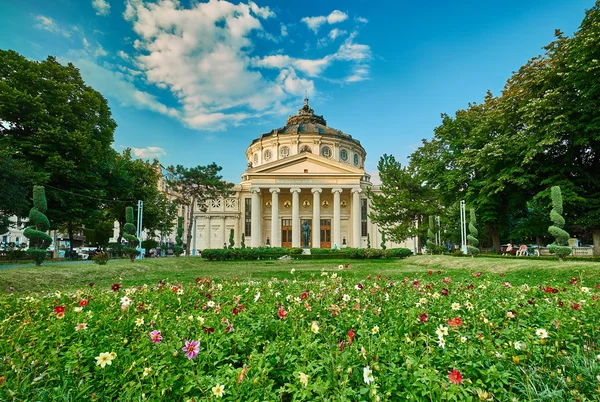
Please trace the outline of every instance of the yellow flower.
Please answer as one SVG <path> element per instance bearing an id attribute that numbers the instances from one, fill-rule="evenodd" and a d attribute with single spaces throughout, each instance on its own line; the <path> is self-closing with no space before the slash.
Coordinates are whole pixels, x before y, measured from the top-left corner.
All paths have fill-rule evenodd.
<path id="1" fill-rule="evenodd" d="M 141 318 L 137 318 L 136 321 L 136 326 L 138 326 L 138 327 L 143 325 L 144 323 L 144 319 L 143 317 Z"/>
<path id="2" fill-rule="evenodd" d="M 515 364 L 519 364 L 520 360 L 518 356 L 513 356 L 512 359 Z"/>
<path id="3" fill-rule="evenodd" d="M 377 334 L 379 332 L 379 328 L 378 326 L 374 326 L 372 330 L 372 334 Z"/>
<path id="4" fill-rule="evenodd" d="M 311 331 L 316 334 L 319 332 L 319 327 L 316 321 L 313 321 L 311 325 Z"/>
<path id="5" fill-rule="evenodd" d="M 144 369 L 143 375 L 144 377 L 150 374 L 152 370 L 152 368 L 150 367 L 148 367 Z"/>
<path id="6" fill-rule="evenodd" d="M 104 353 L 100 353 L 100 355 L 96 357 L 97 363 L 96 361 L 96 365 L 101 367 L 102 368 L 103 368 L 107 365 L 111 365 L 112 363 L 112 358 L 111 354 L 107 352 L 102 352 Z"/>
<path id="7" fill-rule="evenodd" d="M 224 393 L 224 385 L 217 384 L 216 386 L 212 388 L 212 390 L 213 394 L 217 397 L 222 397 Z"/>
<path id="8" fill-rule="evenodd" d="M 305 387 L 306 387 L 308 383 L 309 377 L 308 375 L 302 372 L 299 372 L 299 380 L 301 384 Z"/>

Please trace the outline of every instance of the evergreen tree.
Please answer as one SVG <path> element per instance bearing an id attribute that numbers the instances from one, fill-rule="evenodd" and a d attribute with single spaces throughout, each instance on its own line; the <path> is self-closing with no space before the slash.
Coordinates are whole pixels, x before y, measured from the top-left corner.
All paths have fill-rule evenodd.
<path id="1" fill-rule="evenodd" d="M 382 238 L 381 243 L 380 245 L 382 250 L 385 250 L 386 248 L 386 236 L 384 231 L 381 232 Z"/>
<path id="2" fill-rule="evenodd" d="M 550 253 L 556 254 L 559 260 L 563 262 L 563 258 L 571 254 L 572 250 L 568 245 L 568 241 L 570 237 L 569 233 L 564 230 L 565 221 L 562 215 L 563 213 L 563 206 L 561 190 L 559 186 L 553 186 L 551 190 L 552 205 L 553 207 L 550 213 L 550 218 L 554 224 L 548 228 L 550 234 L 555 237 L 555 241 L 549 248 Z"/>
<path id="3" fill-rule="evenodd" d="M 235 245 L 234 234 L 234 230 L 233 227 L 230 231 L 229 242 L 229 248 L 232 249 L 233 249 Z"/>
<path id="4" fill-rule="evenodd" d="M 430 215 L 428 220 L 429 226 L 428 224 L 427 236 L 428 238 L 426 242 L 427 247 L 427 251 L 432 253 L 433 254 L 434 250 L 436 249 L 436 245 L 434 241 L 432 239 L 436 238 L 435 237 L 434 230 L 434 216 Z"/>
<path id="5" fill-rule="evenodd" d="M 182 240 L 183 232 L 183 217 L 178 217 L 177 228 L 176 244 L 174 247 L 174 254 L 178 257 L 182 254 L 184 250 L 183 245 L 183 238 Z"/>
<path id="6" fill-rule="evenodd" d="M 132 263 L 141 252 L 136 248 L 139 243 L 139 239 L 135 236 L 136 230 L 134 223 L 134 213 L 132 207 L 126 207 L 126 222 L 123 229 L 124 231 L 123 237 L 127 240 L 127 246 L 123 248 L 124 252 L 130 257 Z"/>
<path id="7" fill-rule="evenodd" d="M 478 233 L 476 226 L 477 223 L 475 211 L 474 209 L 470 209 L 469 235 L 467 237 L 469 244 L 467 248 L 472 256 L 477 255 L 481 252 L 477 247 L 479 244 L 479 240 L 477 239 Z"/>
<path id="8" fill-rule="evenodd" d="M 241 248 L 244 249 L 246 248 L 245 241 L 245 233 L 242 233 L 241 242 Z"/>
<path id="9" fill-rule="evenodd" d="M 49 221 L 44 213 L 47 211 L 47 203 L 43 186 L 34 186 L 33 191 L 33 203 L 34 205 L 29 214 L 29 221 L 30 225 L 24 230 L 23 235 L 29 239 L 29 248 L 27 252 L 36 263 L 39 267 L 46 257 L 48 248 L 52 242 L 52 238 L 44 232 L 49 231 L 50 225 Z"/>

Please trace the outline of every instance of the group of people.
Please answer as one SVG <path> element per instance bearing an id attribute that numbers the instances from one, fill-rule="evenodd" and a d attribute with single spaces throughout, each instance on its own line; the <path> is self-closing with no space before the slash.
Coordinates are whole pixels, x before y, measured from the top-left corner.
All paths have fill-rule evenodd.
<path id="1" fill-rule="evenodd" d="M 513 253 L 517 256 L 525 256 L 529 255 L 529 249 L 527 245 L 525 244 L 521 244 L 518 249 L 517 248 L 515 252 L 515 249 L 511 243 L 508 243 L 508 244 L 505 250 L 502 254 L 503 255 L 512 255 Z"/>

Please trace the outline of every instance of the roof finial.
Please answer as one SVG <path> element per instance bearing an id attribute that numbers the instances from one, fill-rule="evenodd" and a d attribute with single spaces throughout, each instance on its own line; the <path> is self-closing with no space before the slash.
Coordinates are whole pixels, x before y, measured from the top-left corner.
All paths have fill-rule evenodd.
<path id="1" fill-rule="evenodd" d="M 305 95 L 304 104 L 307 105 L 308 105 L 307 91 L 305 88 Z"/>

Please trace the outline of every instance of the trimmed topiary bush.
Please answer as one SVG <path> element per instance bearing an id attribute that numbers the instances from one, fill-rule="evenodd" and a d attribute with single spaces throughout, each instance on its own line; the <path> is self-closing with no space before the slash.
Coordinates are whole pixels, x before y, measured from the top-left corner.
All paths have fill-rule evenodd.
<path id="1" fill-rule="evenodd" d="M 382 234 L 381 243 L 380 245 L 382 250 L 385 250 L 386 248 L 386 243 L 385 245 L 386 241 L 385 232 L 382 231 L 381 234 Z"/>
<path id="2" fill-rule="evenodd" d="M 44 213 L 47 209 L 47 203 L 45 195 L 45 191 L 43 186 L 34 186 L 33 191 L 33 203 L 34 205 L 29 214 L 29 221 L 30 225 L 24 230 L 23 235 L 29 239 L 29 248 L 27 252 L 31 258 L 35 261 L 36 266 L 40 266 L 42 262 L 46 259 L 48 247 L 52 244 L 52 238 L 45 232 L 49 230 L 50 226 L 49 220 Z"/>
<path id="3" fill-rule="evenodd" d="M 232 249 L 233 249 L 235 245 L 234 234 L 234 230 L 233 227 L 230 231 L 229 242 L 229 248 Z"/>
<path id="4" fill-rule="evenodd" d="M 370 235 L 371 234 L 367 233 L 367 249 L 370 249 L 371 248 Z"/>
<path id="5" fill-rule="evenodd" d="M 469 234 L 467 237 L 469 244 L 467 247 L 469 252 L 472 256 L 478 255 L 481 251 L 477 247 L 479 244 L 479 240 L 477 239 L 478 233 L 476 226 L 477 223 L 476 218 L 475 209 L 470 210 Z"/>
<path id="6" fill-rule="evenodd" d="M 555 186 L 551 188 L 552 209 L 550 213 L 550 218 L 554 225 L 550 226 L 548 229 L 549 233 L 555 238 L 555 242 L 549 247 L 549 252 L 555 254 L 561 262 L 563 258 L 570 255 L 572 251 L 571 247 L 568 246 L 568 241 L 570 237 L 569 233 L 564 230 L 565 221 L 562 215 L 563 213 L 563 206 L 561 190 L 559 186 Z"/>
<path id="7" fill-rule="evenodd" d="M 174 247 L 174 253 L 178 258 L 184 252 L 182 236 L 183 236 L 183 217 L 178 217 L 177 230 L 176 240 L 176 244 Z"/>
<path id="8" fill-rule="evenodd" d="M 246 233 L 242 232 L 241 241 L 241 249 L 245 249 L 246 248 L 245 241 L 245 234 Z"/>
<path id="9" fill-rule="evenodd" d="M 124 226 L 124 232 L 123 236 L 127 241 L 127 246 L 123 247 L 124 253 L 129 256 L 132 263 L 141 252 L 136 248 L 139 243 L 139 239 L 135 236 L 136 228 L 134 224 L 133 225 L 134 220 L 133 207 L 126 207 L 126 223 Z"/>
<path id="10" fill-rule="evenodd" d="M 428 223 L 429 223 L 427 233 L 428 238 L 426 242 L 427 250 L 427 252 L 433 254 L 436 248 L 436 244 L 431 240 L 435 238 L 435 236 L 433 231 L 434 227 L 434 218 L 433 216 L 429 216 Z"/>

